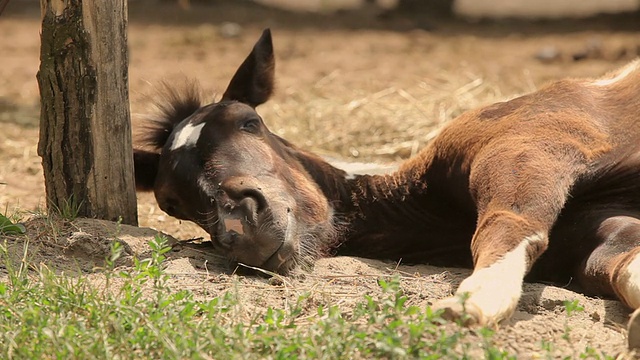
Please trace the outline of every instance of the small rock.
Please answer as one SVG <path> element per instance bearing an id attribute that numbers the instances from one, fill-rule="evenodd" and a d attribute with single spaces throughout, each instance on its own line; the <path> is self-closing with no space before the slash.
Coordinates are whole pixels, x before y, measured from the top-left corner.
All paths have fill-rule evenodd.
<path id="1" fill-rule="evenodd" d="M 580 50 L 582 51 L 578 51 L 572 54 L 572 57 L 573 61 L 581 61 L 587 59 L 589 55 L 588 51 L 584 50 Z"/>
<path id="2" fill-rule="evenodd" d="M 77 256 L 86 256 L 103 259 L 111 254 L 111 244 L 114 240 L 120 243 L 123 251 L 121 255 L 122 257 L 133 254 L 131 247 L 124 241 L 117 239 L 115 240 L 89 234 L 90 233 L 79 231 L 71 234 L 68 239 L 68 243 L 65 248 L 65 252 L 74 254 Z"/>
<path id="3" fill-rule="evenodd" d="M 96 254 L 100 256 L 106 255 L 104 247 L 100 243 L 100 239 L 90 234 L 83 232 L 79 231 L 77 232 L 73 232 L 69 237 L 67 246 L 65 247 L 65 251 L 70 252 L 77 252 L 86 255 L 92 256 Z"/>
<path id="4" fill-rule="evenodd" d="M 518 308 L 523 311 L 529 314 L 538 314 L 539 299 L 535 294 L 529 293 L 524 293 L 521 298 L 519 302 Z"/>
<path id="5" fill-rule="evenodd" d="M 563 301 L 560 300 L 544 299 L 541 305 L 545 310 L 552 311 L 556 309 L 556 308 L 564 305 Z"/>
<path id="6" fill-rule="evenodd" d="M 603 54 L 602 49 L 603 45 L 601 40 L 597 38 L 591 38 L 585 45 L 584 49 L 576 52 L 571 56 L 574 61 L 579 61 L 587 59 L 599 59 L 603 58 Z"/>
<path id="7" fill-rule="evenodd" d="M 268 281 L 269 285 L 276 286 L 280 286 L 284 285 L 284 284 L 283 280 L 279 277 L 271 277 Z"/>
<path id="8" fill-rule="evenodd" d="M 547 63 L 555 61 L 559 59 L 560 59 L 561 55 L 560 51 L 554 46 L 546 46 L 542 48 L 535 54 L 535 58 L 543 62 Z"/>
<path id="9" fill-rule="evenodd" d="M 224 38 L 235 38 L 240 36 L 243 30 L 242 26 L 237 23 L 233 22 L 225 22 L 220 25 L 219 31 L 220 35 Z"/>

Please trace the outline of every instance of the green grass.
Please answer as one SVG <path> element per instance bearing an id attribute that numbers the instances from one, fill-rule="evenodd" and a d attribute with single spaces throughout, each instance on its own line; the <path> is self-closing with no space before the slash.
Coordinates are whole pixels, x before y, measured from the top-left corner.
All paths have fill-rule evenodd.
<path id="1" fill-rule="evenodd" d="M 6 235 L 25 234 L 26 230 L 23 224 L 19 223 L 20 218 L 18 214 L 10 215 L 11 216 L 6 216 L 0 212 L 0 235 Z M 5 214 L 7 213 L 5 208 Z"/>
<path id="2" fill-rule="evenodd" d="M 48 206 L 51 206 L 51 214 L 66 220 L 71 221 L 77 218 L 80 212 L 82 206 L 85 200 L 77 201 L 76 197 L 72 194 L 69 198 L 64 200 L 58 205 L 52 203 Z"/>
<path id="3" fill-rule="evenodd" d="M 150 258 L 134 260 L 133 270 L 123 272 L 113 267 L 122 249 L 119 242 L 113 242 L 111 254 L 102 272 L 105 278 L 104 286 L 93 286 L 85 276 L 60 276 L 44 266 L 34 267 L 26 262 L 28 251 L 20 264 L 12 264 L 8 259 L 6 246 L 0 246 L 6 274 L 0 282 L 0 358 L 5 359 L 333 359 L 370 358 L 401 359 L 413 358 L 426 359 L 516 359 L 515 355 L 497 348 L 492 341 L 493 331 L 489 329 L 468 329 L 456 324 L 448 324 L 428 307 L 409 306 L 396 278 L 378 280 L 383 293 L 381 297 L 364 296 L 353 311 L 346 312 L 335 306 L 317 305 L 312 316 L 302 314 L 309 305 L 307 296 L 300 296 L 296 303 L 285 309 L 270 308 L 260 313 L 251 314 L 249 320 L 240 314 L 245 312 L 233 291 L 205 301 L 198 301 L 190 291 L 171 289 L 168 285 L 169 276 L 162 270 L 168 248 L 166 238 L 158 236 L 149 244 L 152 250 Z M 601 355 L 588 349 L 580 355 L 587 358 L 601 359 Z M 541 351 L 552 352 L 553 344 L 541 344 Z M 577 311 L 578 303 L 571 303 L 571 311 Z"/>

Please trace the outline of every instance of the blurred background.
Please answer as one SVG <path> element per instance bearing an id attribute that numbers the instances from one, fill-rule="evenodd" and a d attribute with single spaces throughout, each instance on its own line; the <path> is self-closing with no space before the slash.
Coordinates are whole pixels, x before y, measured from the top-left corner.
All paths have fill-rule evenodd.
<path id="1" fill-rule="evenodd" d="M 149 110 L 149 98 L 160 81 L 178 82 L 195 77 L 213 100 L 220 94 L 265 27 L 272 28 L 276 57 L 277 90 L 272 100 L 258 109 L 272 131 L 302 147 L 342 161 L 396 163 L 412 155 L 430 141 L 443 124 L 466 110 L 533 91 L 551 80 L 566 77 L 597 77 L 640 56 L 640 0 L 254 0 L 129 0 L 130 97 L 133 120 Z M 36 152 L 38 138 L 39 94 L 35 76 L 39 66 L 40 8 L 37 0 L 11 0 L 0 18 L 0 124 L 4 132 L 0 142 L 0 192 L 0 207 L 34 209 L 45 202 L 40 160 Z M 161 228 L 174 226 L 173 233 L 193 233 L 157 211 L 152 196 L 140 195 L 141 223 Z"/>

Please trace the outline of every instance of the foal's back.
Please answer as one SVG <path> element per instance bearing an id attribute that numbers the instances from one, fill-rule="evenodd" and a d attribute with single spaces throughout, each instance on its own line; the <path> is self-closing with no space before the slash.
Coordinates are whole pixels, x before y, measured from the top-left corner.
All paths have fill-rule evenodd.
<path id="1" fill-rule="evenodd" d="M 633 308 L 640 306 L 640 285 L 627 279 L 636 276 L 640 278 L 640 248 L 640 62 L 636 61 L 598 80 L 564 80 L 553 83 L 531 94 L 463 114 L 442 131 L 441 135 L 417 158 L 402 169 L 418 168 L 423 161 L 427 180 L 433 163 L 455 164 L 446 170 L 451 178 L 446 183 L 454 198 L 469 199 L 477 213 L 476 228 L 470 243 L 475 272 L 460 285 L 456 294 L 471 293 L 469 303 L 477 307 L 472 316 L 482 322 L 503 318 L 513 310 L 519 296 L 522 276 L 528 272 L 531 279 L 578 283 L 586 292 L 620 298 Z M 460 313 L 454 299 L 446 299 L 438 306 L 456 315 Z M 494 293 L 499 290 L 510 300 L 496 305 Z"/>
<path id="2" fill-rule="evenodd" d="M 588 116 L 580 118 L 594 124 L 601 129 L 605 142 L 605 151 L 591 161 L 577 179 L 565 204 L 550 234 L 550 246 L 529 275 L 533 279 L 543 279 L 568 284 L 572 282 L 581 283 L 583 290 L 594 294 L 616 296 L 610 280 L 593 276 L 596 270 L 589 270 L 590 262 L 619 264 L 610 258 L 617 254 L 632 253 L 640 238 L 640 232 L 634 230 L 625 238 L 620 236 L 632 224 L 634 229 L 640 216 L 640 61 L 636 61 L 623 68 L 598 80 L 571 81 L 584 96 L 573 103 L 585 109 Z"/>
<path id="3" fill-rule="evenodd" d="M 614 147 L 621 146 L 633 146 L 637 145 L 640 138 L 640 60 L 636 60 L 615 73 L 601 79 L 590 82 L 583 82 L 583 86 L 593 93 L 595 105 L 600 110 L 602 118 L 609 132 L 611 141 Z"/>

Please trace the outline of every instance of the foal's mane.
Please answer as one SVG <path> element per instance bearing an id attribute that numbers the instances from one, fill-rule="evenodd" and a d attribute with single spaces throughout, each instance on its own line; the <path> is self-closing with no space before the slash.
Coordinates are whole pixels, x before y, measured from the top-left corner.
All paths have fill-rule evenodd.
<path id="1" fill-rule="evenodd" d="M 200 85 L 196 80 L 186 80 L 180 85 L 171 84 L 166 81 L 162 81 L 158 87 L 156 93 L 150 97 L 150 101 L 154 109 L 150 114 L 145 116 L 139 120 L 135 136 L 135 143 L 137 147 L 142 147 L 151 148 L 157 151 L 163 147 L 173 130 L 178 124 L 191 115 L 203 105 L 204 99 Z"/>

